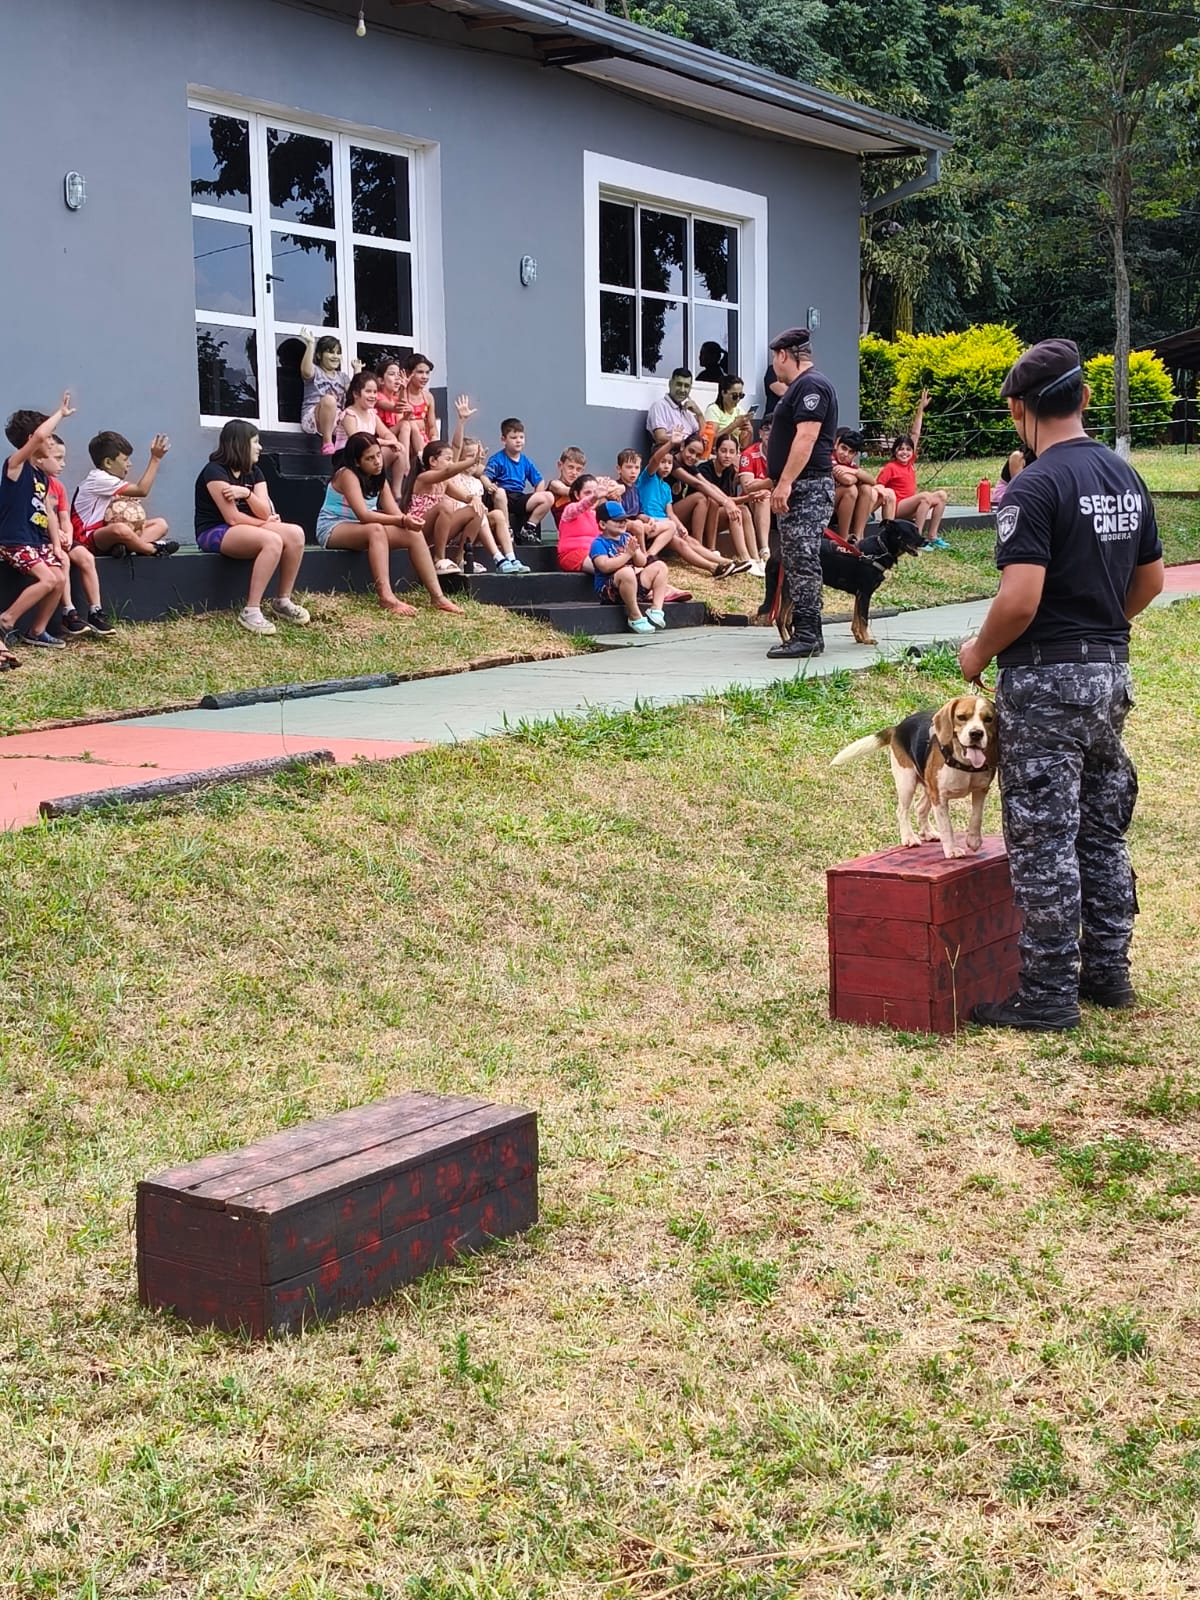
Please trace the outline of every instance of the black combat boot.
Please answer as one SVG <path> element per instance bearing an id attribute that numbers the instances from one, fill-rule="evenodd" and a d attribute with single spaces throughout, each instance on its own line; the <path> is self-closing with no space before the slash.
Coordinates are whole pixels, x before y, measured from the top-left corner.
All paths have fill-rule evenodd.
<path id="1" fill-rule="evenodd" d="M 1018 991 L 1004 1001 L 976 1004 L 971 1013 L 972 1020 L 985 1026 L 1009 1028 L 1028 1031 L 1068 1031 L 1078 1027 L 1081 1021 L 1078 1006 L 1068 1002 L 1031 998 Z"/>

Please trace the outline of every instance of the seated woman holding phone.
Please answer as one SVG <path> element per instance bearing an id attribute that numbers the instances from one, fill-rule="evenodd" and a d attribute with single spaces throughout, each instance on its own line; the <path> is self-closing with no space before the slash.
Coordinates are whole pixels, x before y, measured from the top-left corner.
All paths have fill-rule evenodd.
<path id="1" fill-rule="evenodd" d="M 742 425 L 742 419 L 752 417 L 758 407 L 744 404 L 745 388 L 743 380 L 738 375 L 730 374 L 723 377 L 718 387 L 717 399 L 707 407 L 704 414 L 706 423 L 705 433 L 710 445 L 710 452 L 728 435 L 737 435 Z"/>

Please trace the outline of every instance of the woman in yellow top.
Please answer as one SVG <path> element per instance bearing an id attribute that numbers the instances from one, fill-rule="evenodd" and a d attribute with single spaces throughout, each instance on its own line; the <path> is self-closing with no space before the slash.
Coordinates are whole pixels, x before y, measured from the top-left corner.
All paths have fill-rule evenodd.
<path id="1" fill-rule="evenodd" d="M 718 387 L 717 399 L 705 409 L 706 427 L 704 431 L 713 450 L 724 436 L 736 433 L 740 426 L 741 419 L 750 415 L 755 408 L 744 405 L 745 389 L 743 380 L 737 375 L 730 374 L 723 377 Z"/>

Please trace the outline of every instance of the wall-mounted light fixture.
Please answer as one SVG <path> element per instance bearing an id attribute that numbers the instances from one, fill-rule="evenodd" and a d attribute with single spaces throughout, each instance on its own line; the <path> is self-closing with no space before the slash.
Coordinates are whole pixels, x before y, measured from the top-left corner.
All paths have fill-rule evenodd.
<path id="1" fill-rule="evenodd" d="M 364 12 L 364 7 L 360 5 L 355 31 L 357 37 L 361 38 L 365 37 L 367 31 Z"/>
<path id="2" fill-rule="evenodd" d="M 82 175 L 76 171 L 71 171 L 65 174 L 63 181 L 64 202 L 71 211 L 79 211 L 86 202 L 86 182 Z"/>
<path id="3" fill-rule="evenodd" d="M 525 255 L 521 258 L 519 271 L 521 284 L 526 287 L 531 286 L 537 279 L 537 260 L 530 255 Z"/>
<path id="4" fill-rule="evenodd" d="M 821 313 L 819 308 L 810 306 L 807 313 L 808 319 L 808 326 L 811 332 L 820 328 L 821 322 Z"/>

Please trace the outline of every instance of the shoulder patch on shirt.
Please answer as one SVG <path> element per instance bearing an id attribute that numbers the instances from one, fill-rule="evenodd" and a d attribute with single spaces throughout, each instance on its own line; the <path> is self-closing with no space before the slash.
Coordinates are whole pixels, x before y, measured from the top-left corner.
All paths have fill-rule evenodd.
<path id="1" fill-rule="evenodd" d="M 814 410 L 820 402 L 820 394 L 815 392 L 803 396 L 803 404 L 806 410 Z"/>
<path id="2" fill-rule="evenodd" d="M 1020 506 L 1006 504 L 1000 506 L 996 511 L 998 539 L 1001 543 L 1007 541 L 1015 531 L 1019 520 L 1020 512 Z"/>

